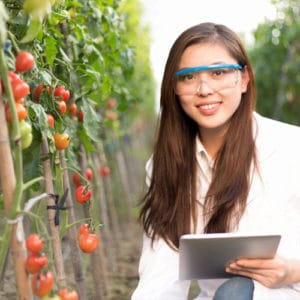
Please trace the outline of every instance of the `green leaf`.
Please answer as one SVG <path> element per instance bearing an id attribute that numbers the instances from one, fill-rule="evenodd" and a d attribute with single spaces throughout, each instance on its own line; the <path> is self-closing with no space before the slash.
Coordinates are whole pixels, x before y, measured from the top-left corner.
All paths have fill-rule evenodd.
<path id="1" fill-rule="evenodd" d="M 45 54 L 47 63 L 51 66 L 52 66 L 54 61 L 56 57 L 56 55 L 58 51 L 56 45 L 57 42 L 55 38 L 51 36 L 47 36 L 49 37 L 45 38 Z"/>
<path id="2" fill-rule="evenodd" d="M 99 137 L 100 129 L 100 118 L 92 107 L 85 102 L 83 102 L 82 109 L 84 113 L 83 126 L 88 137 L 92 140 L 96 142 L 100 141 Z"/>
<path id="3" fill-rule="evenodd" d="M 37 19 L 33 20 L 32 20 L 29 26 L 25 35 L 20 41 L 20 43 L 27 43 L 35 39 L 41 30 L 42 28 L 42 24 L 40 20 L 35 20 Z"/>

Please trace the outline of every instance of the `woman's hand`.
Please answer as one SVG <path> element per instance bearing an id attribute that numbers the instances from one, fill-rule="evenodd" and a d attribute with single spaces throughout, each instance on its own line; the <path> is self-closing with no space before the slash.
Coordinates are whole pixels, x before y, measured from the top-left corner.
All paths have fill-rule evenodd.
<path id="1" fill-rule="evenodd" d="M 239 259 L 230 263 L 226 268 L 226 272 L 234 274 L 248 277 L 256 281 L 269 288 L 279 288 L 285 285 L 294 283 L 300 280 L 300 262 L 285 259 L 279 256 L 276 256 L 272 259 Z"/>

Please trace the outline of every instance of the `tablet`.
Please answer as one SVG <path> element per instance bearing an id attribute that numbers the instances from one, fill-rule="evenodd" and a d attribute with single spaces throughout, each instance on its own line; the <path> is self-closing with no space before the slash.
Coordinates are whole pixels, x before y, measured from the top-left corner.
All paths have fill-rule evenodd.
<path id="1" fill-rule="evenodd" d="M 280 235 L 239 235 L 235 233 L 221 233 L 216 234 L 189 234 L 181 236 L 179 247 L 179 279 L 183 280 L 200 279 L 226 278 L 235 276 L 226 272 L 225 271 L 225 267 L 229 262 L 238 258 L 272 258 L 276 253 L 281 237 Z"/>

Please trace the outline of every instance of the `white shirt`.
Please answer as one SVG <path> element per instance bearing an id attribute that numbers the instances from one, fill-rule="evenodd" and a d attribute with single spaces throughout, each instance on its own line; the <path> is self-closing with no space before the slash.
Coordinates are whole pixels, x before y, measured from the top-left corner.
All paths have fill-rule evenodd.
<path id="1" fill-rule="evenodd" d="M 246 208 L 237 228 L 237 232 L 245 234 L 266 233 L 278 233 L 282 235 L 281 241 L 277 252 L 284 257 L 300 259 L 300 128 L 268 119 L 254 113 L 257 151 L 260 175 L 255 174 L 251 185 Z M 178 252 L 174 251 L 161 239 L 156 240 L 152 248 L 150 239 L 144 234 L 142 252 L 139 267 L 139 273 L 140 279 L 137 287 L 132 296 L 131 300 L 183 300 L 187 299 L 190 281 L 179 281 L 178 276 L 179 262 Z M 254 281 L 255 286 L 253 300 L 300 300 L 300 283 L 276 289 L 269 289 Z M 201 183 L 201 189 L 198 193 L 198 199 L 200 208 L 210 183 L 212 162 L 201 143 L 197 141 L 198 178 Z M 199 280 L 198 283 L 202 293 L 196 299 L 208 300 L 212 298 L 216 289 L 224 280 Z M 151 176 L 152 161 L 151 158 L 146 165 L 148 180 Z M 200 209 L 199 218 L 198 232 L 203 233 L 203 223 Z"/>

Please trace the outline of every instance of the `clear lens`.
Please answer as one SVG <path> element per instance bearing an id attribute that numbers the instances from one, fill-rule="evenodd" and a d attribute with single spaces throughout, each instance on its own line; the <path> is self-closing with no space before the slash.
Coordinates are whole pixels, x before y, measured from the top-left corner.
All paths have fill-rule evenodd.
<path id="1" fill-rule="evenodd" d="M 238 70 L 230 68 L 217 68 L 215 69 L 202 71 L 192 72 L 183 75 L 179 75 L 175 77 L 175 93 L 178 95 L 193 95 L 197 94 L 200 90 L 203 83 L 207 85 L 215 92 L 225 89 L 229 88 L 233 88 L 237 83 L 238 79 Z"/>

